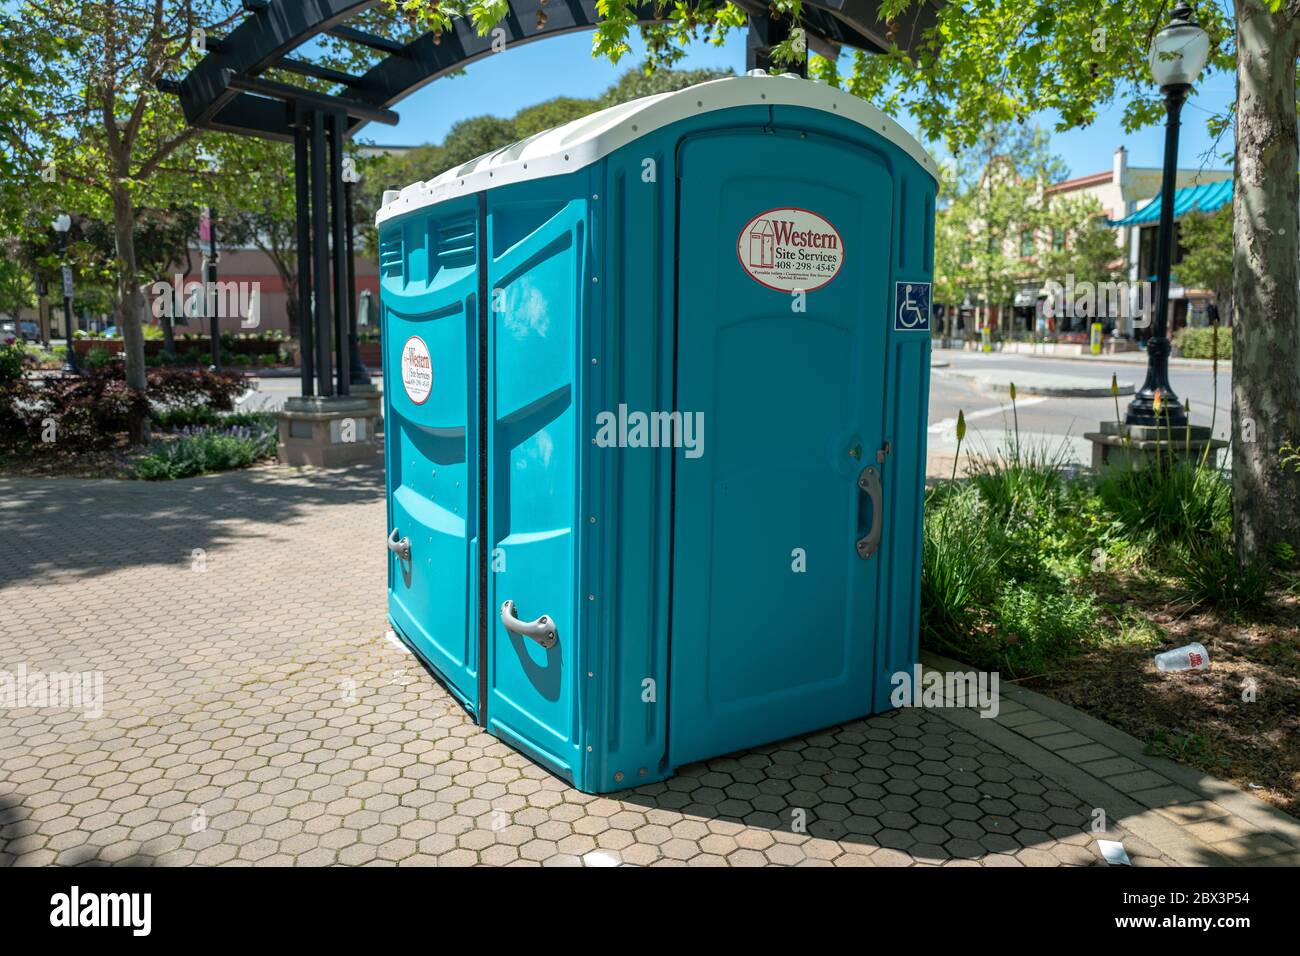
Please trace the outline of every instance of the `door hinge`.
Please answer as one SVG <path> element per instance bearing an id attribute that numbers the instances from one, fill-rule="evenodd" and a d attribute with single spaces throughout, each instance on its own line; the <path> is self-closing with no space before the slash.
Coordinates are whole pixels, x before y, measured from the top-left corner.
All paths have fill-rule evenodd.
<path id="1" fill-rule="evenodd" d="M 886 458 L 892 452 L 892 443 L 889 441 L 885 441 L 882 448 L 877 451 L 876 456 L 876 460 L 878 464 L 883 464 Z"/>

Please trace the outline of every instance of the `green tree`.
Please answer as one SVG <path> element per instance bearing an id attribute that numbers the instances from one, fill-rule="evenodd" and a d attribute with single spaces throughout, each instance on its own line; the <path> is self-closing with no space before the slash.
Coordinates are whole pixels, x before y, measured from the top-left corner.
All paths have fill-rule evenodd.
<path id="1" fill-rule="evenodd" d="M 979 309 L 979 325 L 991 322 L 993 310 L 998 308 L 1005 324 L 1018 286 L 1040 277 L 1037 256 L 1043 237 L 1055 223 L 1052 206 L 1045 201 L 1046 189 L 1066 175 L 1062 161 L 1050 153 L 1045 132 L 1004 122 L 991 128 L 972 149 L 961 151 L 945 171 L 936 226 L 935 279 L 942 297 L 953 303 L 969 298 Z M 1028 258 L 1022 255 L 1021 232 L 1031 237 L 1033 250 Z"/>
<path id="2" fill-rule="evenodd" d="M 156 277 L 145 275 L 136 241 L 141 208 L 194 200 L 193 185 L 202 175 L 197 163 L 195 129 L 185 123 L 175 96 L 158 91 L 156 82 L 191 65 L 199 57 L 193 41 L 197 27 L 220 31 L 241 14 L 239 5 L 217 0 L 23 0 L 3 23 L 7 41 L 20 50 L 46 48 L 54 38 L 56 56 L 42 72 L 29 60 L 23 63 L 29 78 L 23 90 L 32 107 L 9 123 L 5 151 L 18 175 L 17 187 L 29 191 L 41 204 L 111 222 L 115 257 L 117 323 L 123 334 L 127 385 L 140 390 L 146 389 L 142 320 L 145 305 L 141 284 Z M 148 417 L 139 413 L 132 422 L 132 438 L 143 441 Z"/>
<path id="3" fill-rule="evenodd" d="M 1232 314 L 1233 260 L 1233 221 L 1232 206 L 1227 205 L 1212 213 L 1194 213 L 1183 218 L 1179 223 L 1183 256 L 1176 270 L 1180 281 L 1186 286 L 1211 290 L 1214 294 L 1221 321 L 1229 320 Z"/>
<path id="4" fill-rule="evenodd" d="M 216 187 L 217 230 L 219 245 L 252 246 L 263 252 L 271 262 L 284 287 L 290 335 L 297 336 L 301 319 L 298 286 L 296 197 L 293 180 L 282 173 L 293 166 L 292 145 L 257 139 L 250 140 L 242 151 L 222 165 Z"/>
<path id="5" fill-rule="evenodd" d="M 0 315 L 7 314 L 17 321 L 21 310 L 32 306 L 35 301 L 35 286 L 31 273 L 24 268 L 10 249 L 5 249 L 0 260 Z"/>

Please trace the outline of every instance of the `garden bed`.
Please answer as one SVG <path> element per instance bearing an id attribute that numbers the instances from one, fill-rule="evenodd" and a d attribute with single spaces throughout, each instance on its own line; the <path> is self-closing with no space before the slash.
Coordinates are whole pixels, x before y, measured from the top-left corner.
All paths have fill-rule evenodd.
<path id="1" fill-rule="evenodd" d="M 113 362 L 78 375 L 28 373 L 29 359 L 21 349 L 0 349 L 0 474 L 162 480 L 238 468 L 275 457 L 278 444 L 277 424 L 270 413 L 235 413 L 234 402 L 250 388 L 250 380 L 237 373 L 175 368 L 149 368 L 146 392 L 127 386 L 120 363 Z M 132 446 L 128 435 L 147 416 L 150 421 L 148 446 Z"/>
<path id="2" fill-rule="evenodd" d="M 939 483 L 928 492 L 922 582 L 922 644 L 1045 693 L 1134 735 L 1157 753 L 1235 783 L 1293 815 L 1300 816 L 1300 563 L 1292 549 L 1281 548 L 1254 567 L 1237 567 L 1230 540 L 1230 489 L 1213 467 L 1168 462 L 1142 473 L 1118 468 L 1100 476 L 1065 471 L 1059 458 L 1042 450 L 1022 450 L 1004 457 L 969 461 L 965 479 Z M 1211 665 L 1205 670 L 1163 673 L 1154 668 L 1154 654 L 1197 640 L 1206 647 Z"/>
<path id="3" fill-rule="evenodd" d="M 1236 619 L 1191 606 L 1179 596 L 1177 587 L 1160 587 L 1136 578 L 1109 582 L 1103 596 L 1112 633 L 1123 634 L 1135 616 L 1145 622 L 1145 634 L 1129 631 L 1128 638 L 1109 641 L 1083 652 L 1065 667 L 1024 683 L 1145 741 L 1148 751 L 1232 782 L 1293 815 L 1300 814 L 1300 600 L 1282 590 L 1254 614 Z M 1206 648 L 1211 664 L 1207 670 L 1160 673 L 1151 660 L 1157 651 L 1197 641 Z M 1253 685 L 1256 700 L 1247 703 L 1242 697 Z"/>
<path id="4" fill-rule="evenodd" d="M 0 452 L 0 476 L 23 477 L 69 477 L 87 479 L 171 480 L 237 469 L 275 460 L 277 454 L 278 438 L 274 416 L 268 412 L 204 415 L 202 423 L 167 427 L 166 418 L 152 420 L 150 443 L 143 447 L 130 445 L 124 434 L 107 447 L 67 451 L 54 448 Z"/>

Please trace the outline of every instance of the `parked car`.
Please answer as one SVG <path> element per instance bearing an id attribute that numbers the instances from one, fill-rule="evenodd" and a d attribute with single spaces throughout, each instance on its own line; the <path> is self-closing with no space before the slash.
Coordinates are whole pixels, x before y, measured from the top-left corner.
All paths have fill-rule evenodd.
<path id="1" fill-rule="evenodd" d="M 17 333 L 24 341 L 33 342 L 39 342 L 41 337 L 39 327 L 36 322 L 29 320 L 19 320 Z"/>
<path id="2" fill-rule="evenodd" d="M 7 346 L 15 344 L 19 339 L 16 323 L 12 321 L 7 321 L 0 324 L 0 346 Z"/>

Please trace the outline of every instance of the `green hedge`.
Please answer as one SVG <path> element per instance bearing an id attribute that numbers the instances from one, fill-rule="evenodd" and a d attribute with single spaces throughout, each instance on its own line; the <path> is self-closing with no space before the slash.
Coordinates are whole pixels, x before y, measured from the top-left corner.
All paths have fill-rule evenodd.
<path id="1" fill-rule="evenodd" d="M 1209 359 L 1214 358 L 1213 328 L 1185 328 L 1175 333 L 1174 341 L 1184 358 Z M 1232 357 L 1232 334 L 1230 328 L 1220 327 L 1218 331 L 1218 358 L 1222 361 L 1230 361 Z"/>

